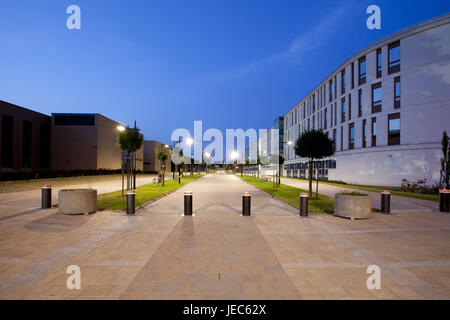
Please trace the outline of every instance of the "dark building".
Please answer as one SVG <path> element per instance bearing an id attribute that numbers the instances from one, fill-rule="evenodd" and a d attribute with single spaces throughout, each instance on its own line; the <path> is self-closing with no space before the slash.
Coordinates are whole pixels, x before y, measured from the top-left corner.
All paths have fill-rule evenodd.
<path id="1" fill-rule="evenodd" d="M 51 139 L 50 128 L 51 119 L 49 116 L 8 103 L 0 100 L 0 166 L 2 171 L 13 170 L 28 169 L 33 170 L 46 169 L 50 169 L 50 143 Z"/>

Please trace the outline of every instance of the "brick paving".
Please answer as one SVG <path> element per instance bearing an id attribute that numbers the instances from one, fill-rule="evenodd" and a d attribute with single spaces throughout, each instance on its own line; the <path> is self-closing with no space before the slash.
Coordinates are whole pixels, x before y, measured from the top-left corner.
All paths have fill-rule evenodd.
<path id="1" fill-rule="evenodd" d="M 110 182 L 121 183 L 121 175 L 115 174 L 110 175 L 81 176 L 77 177 L 54 178 L 44 179 L 23 180 L 11 181 L 0 181 L 0 194 L 5 193 L 11 193 L 25 191 L 35 190 L 40 189 L 42 185 L 49 184 L 55 187 L 63 187 L 79 185 L 84 185 L 88 186 L 93 185 L 104 182 Z M 153 178 L 157 175 L 143 174 L 137 174 L 137 180 L 144 179 L 151 177 Z"/>
<path id="2" fill-rule="evenodd" d="M 299 218 L 295 210 L 261 192 L 232 175 L 216 174 L 204 177 L 151 204 L 138 212 L 137 216 L 129 217 L 117 212 L 102 212 L 87 216 L 66 216 L 57 214 L 55 209 L 37 210 L 39 203 L 26 202 L 14 211 L 0 205 L 0 299 L 450 299 L 450 215 L 430 211 L 398 211 L 391 215 L 373 214 L 370 220 L 352 221 L 327 215 L 319 215 L 304 219 Z M 70 265 L 78 265 L 81 269 L 81 290 L 68 290 L 66 268 Z M 368 290 L 366 269 L 370 265 L 378 265 L 381 269 L 381 290 Z M 182 217 L 182 197 L 185 190 L 194 191 L 194 217 Z M 242 191 L 252 192 L 252 217 L 240 217 Z"/>

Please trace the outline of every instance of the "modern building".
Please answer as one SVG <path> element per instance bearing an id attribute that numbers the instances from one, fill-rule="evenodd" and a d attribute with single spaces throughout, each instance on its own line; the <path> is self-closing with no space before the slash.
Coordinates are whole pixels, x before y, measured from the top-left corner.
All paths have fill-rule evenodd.
<path id="1" fill-rule="evenodd" d="M 20 170 L 25 169 L 31 170 L 50 169 L 50 117 L 46 115 L 0 100 L 0 115 L 1 119 L 0 128 L 0 167 L 2 171 Z"/>
<path id="2" fill-rule="evenodd" d="M 411 180 L 426 178 L 429 185 L 439 180 L 441 151 L 440 141 L 444 130 L 450 131 L 450 13 L 400 31 L 375 42 L 351 56 L 319 84 L 284 116 L 284 148 L 286 159 L 284 175 L 298 177 L 307 177 L 307 160 L 299 158 L 294 154 L 294 144 L 300 134 L 309 129 L 322 129 L 334 143 L 336 151 L 334 156 L 320 162 L 319 176 L 323 179 L 369 185 L 400 186 L 403 178 Z"/>
<path id="3" fill-rule="evenodd" d="M 100 169 L 113 170 L 121 169 L 121 152 L 117 144 L 117 129 L 120 124 L 99 114 L 89 114 L 53 113 L 51 119 L 51 166 L 52 170 L 96 170 Z M 137 153 L 137 170 L 143 170 L 143 147 Z"/>
<path id="4" fill-rule="evenodd" d="M 161 169 L 161 161 L 157 157 L 158 153 L 165 145 L 157 141 L 152 140 L 148 141 L 144 141 L 144 156 L 143 169 L 145 173 L 158 173 Z M 166 161 L 166 172 L 172 171 L 171 164 L 171 157 Z"/>

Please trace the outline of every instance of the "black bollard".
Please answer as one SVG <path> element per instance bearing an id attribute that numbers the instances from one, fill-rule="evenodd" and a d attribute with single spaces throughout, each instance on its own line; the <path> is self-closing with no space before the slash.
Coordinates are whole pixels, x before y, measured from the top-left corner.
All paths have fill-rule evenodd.
<path id="1" fill-rule="evenodd" d="M 446 213 L 450 212 L 450 190 L 442 189 L 444 190 L 440 190 L 440 212 L 444 212 Z"/>
<path id="2" fill-rule="evenodd" d="M 192 216 L 193 212 L 193 195 L 191 191 L 186 191 L 188 192 L 184 192 L 184 215 L 187 216 Z"/>
<path id="3" fill-rule="evenodd" d="M 50 185 L 46 185 L 42 186 L 42 194 L 41 205 L 42 209 L 46 209 L 51 208 L 52 196 L 52 189 Z"/>
<path id="4" fill-rule="evenodd" d="M 131 191 L 129 191 L 126 193 L 127 207 L 127 215 L 134 215 L 135 213 L 135 192 Z"/>
<path id="5" fill-rule="evenodd" d="M 391 194 L 389 190 L 385 190 L 381 192 L 381 212 L 387 214 L 391 213 L 390 212 L 390 200 Z"/>
<path id="6" fill-rule="evenodd" d="M 308 217 L 308 203 L 309 199 L 308 194 L 301 194 L 300 197 L 300 206 L 299 213 L 300 217 Z"/>
<path id="7" fill-rule="evenodd" d="M 242 215 L 245 216 L 251 216 L 251 194 L 248 192 L 244 192 L 242 196 Z"/>

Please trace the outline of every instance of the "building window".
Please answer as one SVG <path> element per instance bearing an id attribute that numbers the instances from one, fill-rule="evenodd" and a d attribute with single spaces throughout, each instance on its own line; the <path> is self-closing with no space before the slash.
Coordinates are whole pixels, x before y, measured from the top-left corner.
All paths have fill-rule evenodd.
<path id="1" fill-rule="evenodd" d="M 379 49 L 377 51 L 377 78 L 381 78 L 382 76 L 382 51 L 383 50 Z"/>
<path id="2" fill-rule="evenodd" d="M 395 77 L 394 82 L 394 108 L 400 108 L 401 104 L 401 86 L 400 77 Z"/>
<path id="3" fill-rule="evenodd" d="M 310 119 L 308 119 L 308 132 L 310 129 Z"/>
<path id="4" fill-rule="evenodd" d="M 332 127 L 334 126 L 333 109 L 333 105 L 330 105 L 331 114 L 329 115 L 331 115 L 330 120 L 330 126 Z"/>
<path id="5" fill-rule="evenodd" d="M 355 136 L 354 133 L 354 123 L 350 123 L 352 124 L 349 124 L 349 150 L 354 149 Z"/>
<path id="6" fill-rule="evenodd" d="M 362 89 L 359 89 L 358 96 L 358 116 L 361 117 L 362 115 L 362 107 L 363 109 L 362 102 Z"/>
<path id="7" fill-rule="evenodd" d="M 354 64 L 352 61 L 351 68 L 351 88 L 354 89 Z"/>
<path id="8" fill-rule="evenodd" d="M 345 98 L 346 97 L 342 98 L 341 103 L 341 123 L 342 123 L 346 121 L 346 100 Z"/>
<path id="9" fill-rule="evenodd" d="M 341 126 L 340 139 L 340 148 L 342 152 L 343 149 L 343 126 Z"/>
<path id="10" fill-rule="evenodd" d="M 22 168 L 31 168 L 32 166 L 32 122 L 30 121 L 25 121 L 27 120 L 23 121 L 22 130 Z"/>
<path id="11" fill-rule="evenodd" d="M 382 111 L 382 86 L 381 82 L 372 85 L 372 113 L 377 113 Z"/>
<path id="12" fill-rule="evenodd" d="M 324 111 L 324 129 L 327 129 L 327 117 L 328 113 L 327 110 L 329 109 L 325 108 Z"/>
<path id="13" fill-rule="evenodd" d="M 332 80 L 330 80 L 329 83 L 329 102 L 332 102 L 333 100 L 333 91 Z"/>
<path id="14" fill-rule="evenodd" d="M 54 124 L 55 126 L 59 125 L 70 126 L 94 126 L 95 124 L 95 115 L 89 114 L 54 114 Z"/>
<path id="15" fill-rule="evenodd" d="M 388 116 L 388 145 L 399 145 L 400 143 L 400 113 L 395 113 L 397 114 L 392 114 Z"/>
<path id="16" fill-rule="evenodd" d="M 359 85 L 362 85 L 366 83 L 366 57 L 362 57 L 364 58 L 359 59 Z"/>
<path id="17" fill-rule="evenodd" d="M 336 148 L 336 129 L 333 129 L 333 133 L 332 140 L 333 149 L 335 152 Z"/>
<path id="18" fill-rule="evenodd" d="M 1 168 L 13 168 L 12 162 L 13 148 L 13 118 L 5 115 L 2 116 L 1 137 L 1 143 L 2 141 L 1 148 L 2 148 L 1 153 Z"/>
<path id="19" fill-rule="evenodd" d="M 341 71 L 341 94 L 345 94 L 346 90 L 346 76 L 345 69 Z"/>
<path id="20" fill-rule="evenodd" d="M 400 57 L 400 42 L 395 42 L 397 43 L 390 44 L 389 47 L 388 55 L 389 67 L 389 74 L 392 74 L 400 71 L 401 70 Z"/>
<path id="21" fill-rule="evenodd" d="M 372 138 L 371 145 L 372 147 L 376 147 L 377 144 L 376 143 L 377 130 L 376 123 L 376 118 L 372 118 Z"/>
<path id="22" fill-rule="evenodd" d="M 364 118 L 362 125 L 362 147 L 365 148 L 366 148 L 367 144 L 367 122 Z"/>
<path id="23" fill-rule="evenodd" d="M 337 102 L 335 102 L 334 105 L 334 120 L 336 126 L 337 124 Z"/>
<path id="24" fill-rule="evenodd" d="M 352 111 L 351 107 L 352 109 L 351 98 L 351 94 L 349 94 L 348 97 L 348 119 L 351 120 L 352 118 Z"/>
<path id="25" fill-rule="evenodd" d="M 315 130 L 315 116 L 313 116 L 312 121 L 313 126 L 313 130 Z"/>

